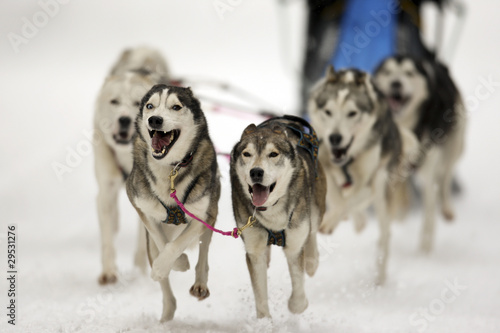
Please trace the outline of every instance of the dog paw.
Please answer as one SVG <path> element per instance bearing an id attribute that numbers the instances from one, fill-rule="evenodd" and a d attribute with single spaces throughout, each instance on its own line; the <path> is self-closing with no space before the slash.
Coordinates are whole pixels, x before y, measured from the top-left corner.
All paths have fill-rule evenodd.
<path id="1" fill-rule="evenodd" d="M 443 209 L 442 213 L 443 215 L 443 216 L 447 222 L 452 222 L 454 219 L 455 218 L 454 213 L 451 209 L 447 208 L 449 209 Z"/>
<path id="2" fill-rule="evenodd" d="M 334 229 L 334 226 L 330 224 L 322 224 L 319 228 L 319 232 L 323 234 L 332 234 Z"/>
<path id="3" fill-rule="evenodd" d="M 167 278 L 170 272 L 172 265 L 167 261 L 161 261 L 161 255 L 154 260 L 151 271 L 151 278 L 155 281 L 160 281 Z"/>
<path id="4" fill-rule="evenodd" d="M 184 252 L 182 255 L 177 258 L 174 264 L 172 269 L 175 271 L 185 272 L 185 271 L 189 270 L 190 266 L 189 260 L 187 255 Z"/>
<path id="5" fill-rule="evenodd" d="M 310 257 L 305 259 L 305 270 L 307 274 L 311 277 L 314 275 L 319 265 L 319 260 L 317 256 L 313 257 Z"/>
<path id="6" fill-rule="evenodd" d="M 307 309 L 308 305 L 308 301 L 306 297 L 305 296 L 301 297 L 294 297 L 293 296 L 289 298 L 288 307 L 290 311 L 291 312 L 295 314 L 299 314 L 303 312 Z"/>
<path id="7" fill-rule="evenodd" d="M 209 297 L 210 296 L 210 292 L 207 286 L 202 284 L 199 284 L 195 283 L 190 289 L 190 294 L 195 297 L 198 298 L 199 301 L 203 300 Z"/>
<path id="8" fill-rule="evenodd" d="M 117 279 L 116 274 L 114 273 L 103 273 L 99 276 L 98 281 L 98 283 L 101 285 L 111 284 L 116 283 Z"/>

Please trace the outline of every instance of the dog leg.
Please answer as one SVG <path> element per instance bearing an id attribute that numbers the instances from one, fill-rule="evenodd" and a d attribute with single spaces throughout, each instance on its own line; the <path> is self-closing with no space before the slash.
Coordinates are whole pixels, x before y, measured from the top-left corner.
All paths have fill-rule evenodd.
<path id="1" fill-rule="evenodd" d="M 342 197 L 337 185 L 334 180 L 332 175 L 326 177 L 327 182 L 327 186 L 326 201 L 328 206 L 325 214 L 323 218 L 320 222 L 319 231 L 324 234 L 331 234 L 335 229 L 340 222 L 342 218 L 341 214 L 339 211 L 341 208 L 344 200 Z"/>
<path id="2" fill-rule="evenodd" d="M 174 316 L 176 309 L 176 300 L 174 296 L 170 285 L 169 278 L 159 281 L 161 288 L 163 296 L 163 306 L 162 315 L 159 322 L 166 322 L 172 320 Z"/>
<path id="3" fill-rule="evenodd" d="M 306 272 L 309 276 L 313 276 L 318 268 L 319 262 L 319 254 L 317 242 L 317 236 L 318 226 L 320 225 L 322 217 L 320 211 L 320 210 L 316 205 L 311 208 L 311 228 L 304 247 L 305 267 Z"/>
<path id="4" fill-rule="evenodd" d="M 251 253 L 247 252 L 246 257 L 247 266 L 249 271 L 256 305 L 257 318 L 271 317 L 269 310 L 268 301 L 267 279 L 266 248 L 261 248 L 259 252 Z"/>
<path id="5" fill-rule="evenodd" d="M 138 235 L 137 242 L 137 246 L 135 255 L 134 260 L 134 265 L 139 268 L 141 272 L 145 273 L 147 269 L 147 263 L 146 258 L 147 260 L 146 237 L 146 232 L 147 232 L 145 227 L 141 221 L 139 221 Z"/>
<path id="6" fill-rule="evenodd" d="M 387 213 L 386 188 L 387 173 L 379 170 L 374 181 L 374 204 L 380 230 L 380 236 L 378 244 L 378 251 L 376 260 L 377 264 L 377 270 L 376 285 L 383 285 L 386 279 L 387 264 L 389 253 L 390 231 L 390 220 Z"/>
<path id="7" fill-rule="evenodd" d="M 199 255 L 198 262 L 196 266 L 196 276 L 194 285 L 191 287 L 190 292 L 191 295 L 198 298 L 200 301 L 205 299 L 210 296 L 210 292 L 207 286 L 209 266 L 208 263 L 208 256 L 209 246 L 211 242 L 213 231 L 207 229 L 200 237 L 199 251 Z"/>
<path id="8" fill-rule="evenodd" d="M 454 215 L 455 217 L 454 211 L 452 207 L 451 200 L 451 193 L 453 174 L 453 167 L 447 167 L 444 171 L 442 182 L 440 185 L 441 194 L 442 214 L 446 221 L 450 222 L 454 220 Z"/>
<path id="9" fill-rule="evenodd" d="M 366 226 L 366 217 L 364 212 L 362 211 L 357 211 L 352 214 L 352 217 L 354 221 L 354 226 L 357 233 L 359 233 L 363 231 Z"/>
<path id="10" fill-rule="evenodd" d="M 308 306 L 308 301 L 306 297 L 304 282 L 305 277 L 304 270 L 305 266 L 304 253 L 304 247 L 307 235 L 311 232 L 305 229 L 309 227 L 305 220 L 298 229 L 288 230 L 287 241 L 287 245 L 284 250 L 287 259 L 292 286 L 292 293 L 289 299 L 288 304 L 289 310 L 293 313 L 302 313 Z"/>
<path id="11" fill-rule="evenodd" d="M 97 206 L 101 235 L 101 246 L 102 272 L 98 280 L 101 285 L 116 282 L 116 263 L 115 265 L 116 254 L 114 246 L 114 237 L 118 228 L 118 194 L 121 186 L 121 182 L 117 180 L 100 186 L 97 198 Z"/>
<path id="12" fill-rule="evenodd" d="M 176 309 L 176 300 L 171 288 L 170 283 L 168 277 L 166 279 L 159 281 L 161 287 L 162 293 L 162 301 L 163 305 L 162 314 L 159 322 L 164 322 L 172 320 L 174 316 Z M 153 241 L 147 241 L 148 256 L 150 259 L 150 261 L 154 261 L 158 256 L 159 252 L 157 247 Z"/>
<path id="13" fill-rule="evenodd" d="M 288 307 L 291 312 L 296 314 L 301 313 L 308 307 L 308 301 L 305 294 L 304 281 L 304 254 L 302 249 L 297 253 L 285 249 L 285 252 L 287 259 L 292 286 L 292 293 L 289 299 L 288 303 Z"/>
<path id="14" fill-rule="evenodd" d="M 319 253 L 317 243 L 317 236 L 316 232 L 311 231 L 309 234 L 304 247 L 305 270 L 308 275 L 312 277 L 315 273 L 319 265 Z"/>
<path id="15" fill-rule="evenodd" d="M 426 161 L 422 167 L 422 171 L 424 180 L 423 192 L 424 210 L 424 222 L 421 234 L 421 239 L 420 248 L 425 253 L 431 252 L 433 243 L 435 224 L 435 216 L 437 196 L 436 171 L 438 159 L 438 153 L 436 149 L 433 149 L 427 154 Z"/>
<path id="16" fill-rule="evenodd" d="M 190 221 L 187 226 L 177 238 L 163 247 L 160 253 L 153 263 L 151 273 L 152 280 L 158 281 L 167 278 L 176 261 L 187 248 L 192 243 L 193 239 L 198 239 L 205 230 L 205 226 L 196 221 Z"/>
<path id="17" fill-rule="evenodd" d="M 172 268 L 172 270 L 182 272 L 189 270 L 190 266 L 189 260 L 187 255 L 184 253 L 182 253 L 176 260 Z"/>

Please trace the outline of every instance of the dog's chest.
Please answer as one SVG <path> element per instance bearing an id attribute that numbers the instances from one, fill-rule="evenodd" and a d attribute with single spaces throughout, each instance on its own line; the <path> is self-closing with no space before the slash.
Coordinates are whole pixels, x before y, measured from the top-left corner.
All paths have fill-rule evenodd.
<path id="1" fill-rule="evenodd" d="M 257 213 L 257 221 L 267 229 L 277 231 L 286 229 L 290 221 L 291 214 L 289 214 L 283 209 L 279 207 L 270 207 L 265 211 Z"/>
<path id="2" fill-rule="evenodd" d="M 358 191 L 363 188 L 371 185 L 371 182 L 375 173 L 379 166 L 381 161 L 381 147 L 378 145 L 358 155 L 350 164 L 343 168 L 337 167 L 333 168 L 332 175 L 343 197 L 346 198 L 351 196 Z"/>

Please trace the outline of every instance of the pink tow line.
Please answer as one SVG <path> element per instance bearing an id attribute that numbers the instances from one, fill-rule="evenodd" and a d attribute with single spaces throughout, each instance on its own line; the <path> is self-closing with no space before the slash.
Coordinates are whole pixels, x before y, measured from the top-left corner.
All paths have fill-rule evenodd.
<path id="1" fill-rule="evenodd" d="M 177 204 L 181 209 L 183 211 L 189 216 L 194 219 L 202 223 L 208 228 L 213 231 L 221 234 L 225 236 L 231 236 L 235 238 L 236 240 L 238 237 L 238 228 L 235 227 L 232 231 L 222 231 L 213 227 L 211 225 L 200 219 L 196 216 L 187 210 L 177 197 L 176 194 L 176 190 L 174 190 L 170 195 L 170 197 L 174 199 Z"/>

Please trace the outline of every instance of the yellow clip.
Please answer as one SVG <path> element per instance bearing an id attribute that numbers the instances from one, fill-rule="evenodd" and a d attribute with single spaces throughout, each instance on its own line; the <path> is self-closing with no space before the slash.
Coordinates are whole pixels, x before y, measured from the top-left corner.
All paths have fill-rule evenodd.
<path id="1" fill-rule="evenodd" d="M 175 191 L 174 181 L 178 174 L 178 171 L 175 169 L 173 169 L 170 174 L 169 176 L 171 184 L 171 193 L 174 193 Z"/>
<path id="2" fill-rule="evenodd" d="M 253 216 L 249 216 L 247 223 L 242 227 L 240 229 L 239 227 L 237 232 L 238 236 L 241 236 L 242 231 L 248 227 L 252 227 L 255 222 L 256 222 L 256 218 Z"/>

